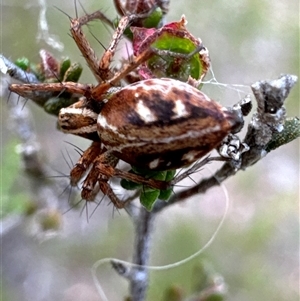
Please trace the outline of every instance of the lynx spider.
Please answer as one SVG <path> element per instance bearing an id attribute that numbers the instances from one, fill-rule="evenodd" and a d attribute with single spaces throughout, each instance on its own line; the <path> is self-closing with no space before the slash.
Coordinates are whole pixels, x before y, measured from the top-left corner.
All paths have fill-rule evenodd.
<path id="1" fill-rule="evenodd" d="M 103 20 L 105 17 L 101 11 L 97 11 L 91 14 L 87 14 L 79 18 L 70 19 L 71 23 L 70 30 L 73 38 L 95 77 L 100 84 L 94 88 L 90 85 L 68 82 L 64 82 L 56 84 L 51 83 L 18 85 L 18 84 L 11 85 L 10 89 L 25 97 L 30 94 L 30 91 L 46 91 L 57 92 L 66 91 L 70 93 L 85 95 L 85 98 L 81 98 L 79 102 L 74 104 L 72 107 L 82 109 L 83 114 L 74 120 L 78 126 L 78 135 L 90 138 L 88 134 L 81 132 L 81 128 L 89 124 L 91 119 L 94 126 L 91 131 L 96 133 L 96 122 L 97 118 L 96 113 L 85 109 L 90 105 L 87 99 L 90 99 L 92 94 L 94 99 L 103 94 L 109 89 L 115 85 L 129 73 L 137 68 L 141 63 L 149 58 L 154 53 L 150 49 L 142 54 L 133 61 L 125 65 L 122 70 L 114 74 L 110 71 L 110 64 L 115 53 L 118 44 L 126 27 L 133 21 L 148 15 L 149 13 L 139 15 L 133 14 L 129 15 L 125 15 L 120 19 L 119 24 L 114 33 L 111 42 L 99 61 L 85 36 L 81 27 L 96 19 Z M 128 173 L 114 168 L 118 162 L 117 158 L 106 153 L 100 141 L 94 141 L 90 147 L 85 151 L 70 173 L 70 181 L 72 186 L 76 186 L 87 170 L 92 164 L 92 167 L 83 184 L 82 191 L 82 198 L 88 201 L 92 201 L 100 189 L 104 195 L 107 195 L 117 208 L 123 208 L 126 203 L 119 200 L 107 182 L 110 177 L 114 176 L 134 180 L 149 186 L 162 188 L 166 186 L 166 183 L 149 179 Z M 99 187 L 95 187 L 97 182 L 99 183 Z M 94 139 L 99 140 L 96 135 Z M 103 172 L 99 171 L 103 168 Z"/>
<path id="2" fill-rule="evenodd" d="M 10 86 L 10 90 L 22 96 L 30 95 L 30 91 L 44 91 L 59 92 L 63 91 L 83 95 L 77 103 L 65 109 L 62 109 L 59 116 L 59 121 L 62 131 L 73 134 L 92 139 L 93 141 L 91 145 L 83 154 L 70 172 L 70 182 L 72 186 L 75 186 L 88 170 L 87 175 L 84 180 L 81 193 L 82 199 L 89 201 L 93 201 L 99 190 L 110 199 L 117 208 L 122 208 L 126 205 L 128 201 L 121 201 L 116 195 L 108 182 L 111 177 L 118 177 L 159 189 L 166 189 L 170 187 L 171 183 L 147 178 L 121 170 L 116 168 L 119 158 L 110 152 L 101 142 L 97 132 L 97 119 L 100 111 L 106 102 L 105 95 L 110 93 L 114 93 L 114 87 L 119 85 L 121 80 L 125 78 L 131 71 L 135 71 L 138 66 L 154 54 L 160 52 L 150 48 L 148 49 L 128 63 L 124 64 L 120 70 L 113 73 L 110 67 L 111 62 L 113 58 L 118 44 L 125 30 L 130 23 L 145 16 L 135 14 L 125 15 L 121 18 L 108 47 L 105 51 L 100 60 L 99 60 L 91 47 L 82 30 L 82 26 L 87 24 L 91 21 L 97 19 L 103 19 L 103 14 L 99 10 L 91 14 L 87 14 L 80 18 L 70 19 L 71 23 L 71 34 L 84 58 L 99 84 L 95 86 L 88 84 L 82 84 L 70 82 L 64 82 L 56 84 L 26 84 L 20 85 L 14 84 Z M 222 138 L 214 137 L 220 141 L 234 125 L 235 121 L 232 123 L 224 123 L 219 127 L 226 127 L 222 133 Z M 187 154 L 188 159 L 194 162 L 193 158 L 194 154 L 192 152 Z M 207 101 L 207 97 L 201 91 L 199 95 Z M 179 178 L 172 181 L 172 186 L 183 177 Z M 218 107 L 218 113 L 224 110 Z M 182 58 L 182 54 L 178 54 L 178 57 Z M 178 110 L 182 110 L 179 103 Z M 175 53 L 169 55 L 177 56 Z M 202 45 L 197 51 L 201 49 Z"/>

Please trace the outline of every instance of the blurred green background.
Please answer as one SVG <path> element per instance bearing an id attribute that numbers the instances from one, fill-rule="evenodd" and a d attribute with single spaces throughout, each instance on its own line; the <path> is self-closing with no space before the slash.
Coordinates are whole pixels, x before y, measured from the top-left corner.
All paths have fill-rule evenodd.
<path id="1" fill-rule="evenodd" d="M 259 163 L 225 182 L 230 198 L 230 209 L 224 225 L 213 243 L 200 257 L 181 267 L 163 272 L 152 272 L 148 300 L 162 300 L 166 289 L 173 285 L 183 287 L 188 294 L 198 282 L 200 268 L 206 267 L 212 275 L 222 275 L 227 287 L 227 300 L 237 301 L 276 300 L 299 300 L 299 142 L 295 141 L 271 153 Z M 122 211 L 114 212 L 105 200 L 89 220 L 78 210 L 69 211 L 61 216 L 62 226 L 55 236 L 48 239 L 36 227 L 35 217 L 20 218 L 22 202 L 29 203 L 34 199 L 22 170 L 21 160 L 16 152 L 19 141 L 10 128 L 7 105 L 6 79 L 2 76 L 1 129 L 1 193 L 3 222 L 1 246 L 2 272 L 2 300 L 100 300 L 92 280 L 90 269 L 97 260 L 106 257 L 115 257 L 131 261 L 133 234 L 133 227 L 126 213 Z M 212 98 L 226 105 L 234 104 L 245 95 L 230 86 L 234 84 L 245 85 L 241 89 L 247 93 L 251 92 L 246 87 L 258 80 L 277 78 L 282 73 L 299 74 L 299 0 L 278 1 L 264 0 L 216 1 L 171 1 L 168 21 L 178 20 L 184 12 L 188 22 L 187 28 L 196 36 L 200 37 L 210 52 L 214 74 L 218 82 L 229 86 L 206 85 L 202 89 Z M 15 1 L 1 0 L 1 53 L 13 60 L 23 55 L 35 62 L 39 60 L 38 51 L 42 48 L 49 50 L 57 57 L 69 56 L 72 60 L 86 65 L 69 35 L 69 19 L 53 6 L 57 6 L 71 16 L 75 16 L 74 1 L 46 1 L 46 16 L 49 33 L 63 45 L 63 50 L 57 50 L 38 37 L 42 1 L 32 0 Z M 225 198 L 221 188 L 215 188 L 184 203 L 164 211 L 157 217 L 151 259 L 152 265 L 165 265 L 182 259 L 200 249 L 212 235 L 224 212 Z M 41 148 L 41 156 L 52 169 L 53 175 L 58 175 L 57 170 L 67 174 L 69 169 L 61 154 L 68 148 L 75 162 L 78 156 L 65 141 L 71 142 L 84 149 L 90 144 L 86 140 L 65 135 L 57 131 L 55 118 L 44 113 L 42 109 L 29 102 L 25 106 L 30 108 Z M 127 291 L 127 282 L 119 277 L 106 265 L 99 269 L 99 279 L 110 300 L 121 300 Z M 113 19 L 117 15 L 111 1 L 80 1 L 89 13 L 101 8 Z M 286 104 L 288 115 L 299 116 L 299 82 L 292 91 Z M 100 23 L 94 22 L 90 29 L 104 45 L 108 45 L 112 32 Z M 81 82 L 95 82 L 87 66 L 81 78 Z M 68 209 L 67 197 L 64 193 L 58 206 L 64 212 Z M 103 50 L 95 40 L 91 39 L 94 48 L 99 57 Z M 210 172 L 206 169 L 195 176 L 195 181 Z M 118 51 L 119 57 L 126 56 L 126 52 Z M 89 209 L 90 214 L 96 206 L 91 205 Z M 80 16 L 84 12 L 79 6 Z M 22 99 L 17 106 L 23 106 Z"/>

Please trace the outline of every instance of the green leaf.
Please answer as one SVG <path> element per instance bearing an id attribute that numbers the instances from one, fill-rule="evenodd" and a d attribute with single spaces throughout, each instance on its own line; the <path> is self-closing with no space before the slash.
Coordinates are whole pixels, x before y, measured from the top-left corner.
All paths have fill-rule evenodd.
<path id="1" fill-rule="evenodd" d="M 57 98 L 51 98 L 45 102 L 44 106 L 43 106 L 45 111 L 50 114 L 57 116 L 58 116 L 59 112 L 61 108 L 65 108 L 78 101 L 78 99 L 77 98 L 65 97 L 61 97 Z M 64 96 L 63 94 L 62 96 Z"/>
<path id="2" fill-rule="evenodd" d="M 172 180 L 173 180 L 174 177 L 176 173 L 176 170 L 168 170 L 166 174 L 166 176 L 165 181 L 168 182 Z"/>
<path id="3" fill-rule="evenodd" d="M 153 177 L 154 179 L 162 181 L 165 181 L 166 177 L 167 171 L 157 171 L 155 175 Z"/>
<path id="4" fill-rule="evenodd" d="M 19 58 L 15 61 L 15 65 L 16 65 L 21 68 L 21 69 L 25 71 L 28 70 L 28 69 L 30 65 L 29 59 L 25 57 L 21 57 L 23 58 Z"/>
<path id="5" fill-rule="evenodd" d="M 174 59 L 171 55 L 161 56 L 154 56 L 149 60 L 147 64 L 150 70 L 159 77 L 162 77 L 157 73 L 162 72 L 164 77 L 174 78 L 183 81 L 187 81 L 190 76 L 198 80 L 202 72 L 202 66 L 198 52 L 190 58 L 186 60 L 182 60 Z M 165 50 L 176 53 L 186 54 L 188 55 L 196 49 L 194 42 L 189 39 L 175 36 L 176 35 L 166 32 L 164 32 L 151 46 L 160 50 Z"/>
<path id="6" fill-rule="evenodd" d="M 157 7 L 152 13 L 150 16 L 143 20 L 143 27 L 148 28 L 157 28 L 160 23 L 162 19 L 163 15 L 162 11 L 160 7 Z"/>
<path id="7" fill-rule="evenodd" d="M 73 63 L 66 71 L 64 74 L 63 80 L 64 82 L 69 81 L 74 82 L 78 82 L 79 79 L 82 73 L 83 68 L 82 67 L 79 63 Z"/>
<path id="8" fill-rule="evenodd" d="M 140 197 L 140 201 L 143 206 L 149 211 L 151 211 L 155 202 L 158 198 L 160 193 L 160 190 L 156 189 L 152 189 L 148 187 L 145 187 L 141 193 Z"/>
<path id="9" fill-rule="evenodd" d="M 61 81 L 63 79 L 66 72 L 70 67 L 71 66 L 71 62 L 70 58 L 66 57 L 68 58 L 64 58 L 60 64 L 60 77 Z"/>
<path id="10" fill-rule="evenodd" d="M 171 188 L 164 190 L 160 190 L 160 193 L 158 198 L 161 200 L 168 201 L 171 196 L 173 191 L 172 190 Z"/>

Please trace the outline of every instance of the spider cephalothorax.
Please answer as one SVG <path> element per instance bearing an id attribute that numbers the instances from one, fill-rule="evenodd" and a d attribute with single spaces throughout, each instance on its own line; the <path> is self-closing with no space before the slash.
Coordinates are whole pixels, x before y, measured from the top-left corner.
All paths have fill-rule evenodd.
<path id="1" fill-rule="evenodd" d="M 121 36 L 127 26 L 136 16 L 132 15 L 126 15 L 121 19 L 109 46 L 99 61 L 82 33 L 81 26 L 98 17 L 100 13 L 96 13 L 77 19 L 71 19 L 71 32 L 74 39 L 99 83 L 98 85 L 86 85 L 69 82 L 63 82 L 55 84 L 39 84 L 11 85 L 10 90 L 24 96 L 31 91 L 61 91 L 83 95 L 79 101 L 69 107 L 61 109 L 58 119 L 59 124 L 62 131 L 82 136 L 93 140 L 92 144 L 83 154 L 70 173 L 71 184 L 75 186 L 84 175 L 88 171 L 82 187 L 82 199 L 93 200 L 99 190 L 109 197 L 116 207 L 121 208 L 127 203 L 119 200 L 112 190 L 108 182 L 110 178 L 116 176 L 136 183 L 163 190 L 170 188 L 171 183 L 120 170 L 116 168 L 119 158 L 137 168 L 150 171 L 160 171 L 173 170 L 193 163 L 219 145 L 228 134 L 239 130 L 243 122 L 241 116 L 234 111 L 224 108 L 197 89 L 199 81 L 191 79 L 186 83 L 170 78 L 153 78 L 142 80 L 124 87 L 120 87 L 120 80 L 124 79 L 131 71 L 135 71 L 139 65 L 155 55 L 166 54 L 177 59 L 188 59 L 192 57 L 199 56 L 198 52 L 203 50 L 207 53 L 200 40 L 195 40 L 194 51 L 190 54 L 174 53 L 163 50 L 162 53 L 150 46 L 127 64 L 124 64 L 121 70 L 113 73 L 110 68 L 110 64 Z M 202 73 L 198 78 L 204 78 Z"/>

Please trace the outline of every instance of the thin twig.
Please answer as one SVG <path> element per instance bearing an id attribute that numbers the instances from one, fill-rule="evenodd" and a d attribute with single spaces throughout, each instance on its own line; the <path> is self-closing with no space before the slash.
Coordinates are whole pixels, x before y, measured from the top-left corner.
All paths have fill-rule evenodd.
<path id="1" fill-rule="evenodd" d="M 149 212 L 142 207 L 138 218 L 135 222 L 135 238 L 133 259 L 133 263 L 140 265 L 140 267 L 136 267 L 132 268 L 135 272 L 135 274 L 132 278 L 130 284 L 130 290 L 132 301 L 140 301 L 144 300 L 149 282 L 148 279 L 149 277 L 147 268 L 145 268 L 149 263 L 150 244 L 153 233 L 153 224 L 155 213 Z"/>
<path id="2" fill-rule="evenodd" d="M 40 82 L 37 78 L 35 74 L 31 72 L 27 72 L 23 70 L 1 54 L 0 55 L 0 71 L 4 74 L 8 74 L 14 79 L 24 83 L 38 83 Z"/>
<path id="3" fill-rule="evenodd" d="M 141 301 L 145 300 L 145 298 L 149 282 L 149 274 L 146 266 L 149 265 L 149 257 L 151 240 L 153 232 L 153 228 L 155 213 L 149 212 L 142 207 L 139 210 L 139 214 L 133 218 L 135 229 L 135 235 L 134 250 L 133 259 L 132 263 L 139 266 L 131 266 L 129 267 L 119 262 L 111 262 L 113 267 L 118 274 L 128 279 L 130 283 L 130 300 L 135 301 Z"/>

